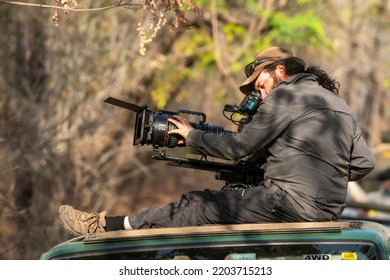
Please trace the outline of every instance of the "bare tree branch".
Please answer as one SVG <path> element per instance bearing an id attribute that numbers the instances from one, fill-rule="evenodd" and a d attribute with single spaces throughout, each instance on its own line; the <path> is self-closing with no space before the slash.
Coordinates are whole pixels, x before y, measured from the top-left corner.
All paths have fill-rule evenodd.
<path id="1" fill-rule="evenodd" d="M 55 5 L 40 4 L 36 3 L 31 3 L 16 1 L 12 1 L 0 0 L 0 4 L 7 4 L 19 6 L 26 6 L 30 7 L 43 8 L 56 9 L 69 11 L 76 12 L 83 12 L 102 11 L 111 9 L 119 7 L 124 7 L 128 9 L 134 9 L 134 10 L 143 8 L 144 3 L 135 3 L 131 0 L 124 2 L 122 1 L 124 0 L 119 0 L 117 4 L 116 5 L 106 6 L 98 8 L 77 8 L 77 6 L 83 5 L 81 4 L 72 7 L 72 6 L 63 7 Z M 84 4 L 88 1 L 86 1 L 82 4 Z"/>

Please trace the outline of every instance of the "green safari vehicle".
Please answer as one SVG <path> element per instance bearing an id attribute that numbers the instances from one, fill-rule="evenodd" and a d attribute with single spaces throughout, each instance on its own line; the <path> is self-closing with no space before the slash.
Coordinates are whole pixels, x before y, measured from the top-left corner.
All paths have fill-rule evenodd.
<path id="1" fill-rule="evenodd" d="M 106 260 L 110 259 L 133 260 L 166 260 L 179 259 L 202 260 L 223 260 L 231 259 L 242 260 L 246 259 L 271 260 L 390 260 L 390 229 L 376 222 L 355 220 L 341 220 L 330 222 L 313 222 L 254 224 L 224 225 L 212 225 L 193 227 L 146 229 L 129 231 L 117 231 L 84 235 L 67 241 L 57 245 L 41 255 L 40 259 L 44 260 L 59 259 L 71 259 Z"/>

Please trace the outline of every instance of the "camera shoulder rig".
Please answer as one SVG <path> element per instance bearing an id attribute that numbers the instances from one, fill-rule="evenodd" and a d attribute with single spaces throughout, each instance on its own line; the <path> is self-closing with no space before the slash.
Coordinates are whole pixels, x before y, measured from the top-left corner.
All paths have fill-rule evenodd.
<path id="1" fill-rule="evenodd" d="M 247 188 L 257 186 L 263 182 L 264 170 L 259 165 L 259 163 L 242 160 L 236 162 L 232 164 L 220 162 L 211 162 L 206 160 L 187 158 L 173 156 L 167 155 L 165 150 L 159 149 L 154 149 L 152 157 L 153 159 L 166 161 L 167 165 L 171 166 L 202 170 L 215 172 L 215 179 L 225 181 L 225 188 L 233 189 L 236 188 Z"/>

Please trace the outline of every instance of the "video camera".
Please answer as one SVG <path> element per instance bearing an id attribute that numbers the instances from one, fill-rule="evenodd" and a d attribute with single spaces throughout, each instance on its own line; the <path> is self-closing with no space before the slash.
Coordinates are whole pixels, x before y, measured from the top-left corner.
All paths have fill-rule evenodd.
<path id="1" fill-rule="evenodd" d="M 177 146 L 180 139 L 180 135 L 168 134 L 169 131 L 176 128 L 176 126 L 170 122 L 167 120 L 175 115 L 186 114 L 201 116 L 201 119 L 198 123 L 190 122 L 191 126 L 196 129 L 217 134 L 224 134 L 225 130 L 222 126 L 210 125 L 206 123 L 206 116 L 204 113 L 200 112 L 185 110 L 181 110 L 174 112 L 162 110 L 155 113 L 150 110 L 145 106 L 141 111 L 137 112 L 136 118 L 134 139 L 133 144 L 135 146 L 140 144 L 142 145 L 146 144 L 151 145 L 155 148 L 162 147 L 166 147 L 173 148 Z"/>
<path id="2" fill-rule="evenodd" d="M 178 146 L 178 142 L 181 136 L 168 134 L 169 131 L 176 128 L 172 123 L 168 122 L 168 119 L 173 117 L 174 115 L 178 115 L 183 113 L 193 115 L 201 116 L 202 120 L 198 123 L 190 122 L 191 126 L 197 129 L 218 134 L 222 134 L 226 132 L 222 126 L 210 125 L 206 123 L 206 116 L 203 112 L 199 112 L 186 110 L 180 110 L 176 112 L 161 110 L 154 113 L 146 106 L 140 106 L 119 100 L 115 98 L 110 97 L 105 100 L 105 102 L 136 112 L 135 130 L 133 144 L 134 146 L 141 145 L 153 145 L 154 148 L 165 147 L 172 148 Z"/>
<path id="3" fill-rule="evenodd" d="M 210 125 L 206 123 L 206 117 L 205 113 L 201 112 L 185 110 L 180 110 L 176 112 L 161 110 L 153 113 L 147 106 L 140 106 L 114 98 L 110 97 L 105 100 L 105 102 L 136 112 L 135 130 L 133 144 L 134 146 L 141 145 L 151 145 L 155 148 L 162 147 L 166 147 L 173 148 L 177 146 L 181 136 L 168 134 L 169 131 L 177 127 L 167 120 L 175 115 L 184 114 L 196 115 L 201 117 L 201 119 L 198 123 L 190 122 L 190 125 L 196 129 L 217 134 L 231 133 L 231 131 L 225 131 L 224 127 L 215 125 Z M 227 118 L 238 126 L 238 130 L 241 130 L 243 126 L 251 120 L 252 116 L 256 113 L 261 101 L 260 93 L 253 91 L 252 93 L 245 96 L 240 105 L 225 105 L 223 113 L 226 118 Z M 235 121 L 232 116 L 237 113 L 244 116 L 239 121 Z M 231 112 L 232 114 L 229 118 L 226 114 L 226 112 Z"/>
<path id="4" fill-rule="evenodd" d="M 134 146 L 141 145 L 152 145 L 154 150 L 153 159 L 168 161 L 167 165 L 212 171 L 217 173 L 215 178 L 219 180 L 223 180 L 231 187 L 233 185 L 242 187 L 242 185 L 258 185 L 262 179 L 262 170 L 259 166 L 259 161 L 247 161 L 243 160 L 230 164 L 194 159 L 175 157 L 167 155 L 165 150 L 161 149 L 163 147 L 173 148 L 179 146 L 180 135 L 168 134 L 169 131 L 177 127 L 167 120 L 178 114 L 187 114 L 202 117 L 198 123 L 190 122 L 190 124 L 193 128 L 219 135 L 233 132 L 225 130 L 222 126 L 206 124 L 206 113 L 186 110 L 180 110 L 175 112 L 171 111 L 161 110 L 154 112 L 146 106 L 140 106 L 117 99 L 109 96 L 104 102 L 129 110 L 136 112 L 135 129 L 133 143 Z M 225 105 L 223 112 L 224 116 L 237 125 L 239 131 L 251 120 L 253 115 L 257 112 L 261 99 L 259 92 L 253 92 L 244 98 L 240 105 Z M 236 121 L 233 117 L 236 113 L 243 116 L 240 120 Z M 230 116 L 226 116 L 226 112 L 231 112 Z"/>

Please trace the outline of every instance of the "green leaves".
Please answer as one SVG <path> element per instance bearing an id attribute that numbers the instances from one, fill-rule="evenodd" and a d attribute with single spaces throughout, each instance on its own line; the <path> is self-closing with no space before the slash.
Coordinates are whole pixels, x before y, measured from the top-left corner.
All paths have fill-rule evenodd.
<path id="1" fill-rule="evenodd" d="M 324 47 L 331 47 L 332 43 L 326 36 L 324 22 L 314 12 L 303 12 L 297 13 L 293 16 L 289 16 L 281 12 L 275 12 L 270 18 L 270 23 L 271 31 L 267 34 L 272 41 L 278 42 L 283 45 L 291 45 L 297 43 L 303 43 L 308 44 L 317 49 L 320 49 Z"/>

